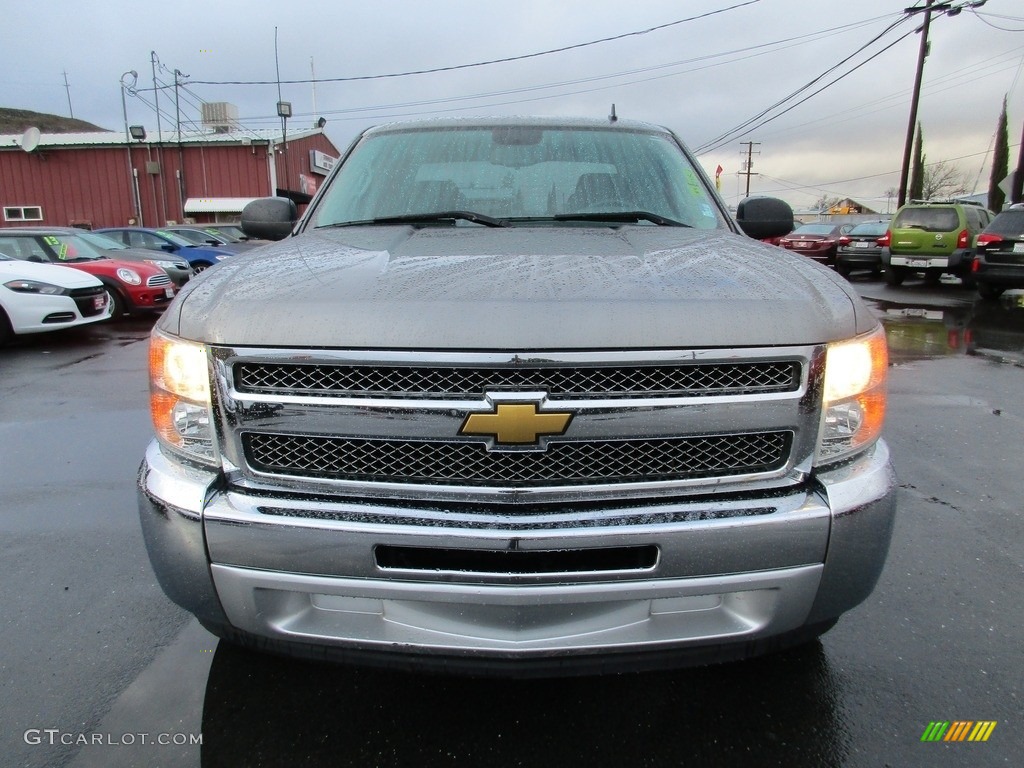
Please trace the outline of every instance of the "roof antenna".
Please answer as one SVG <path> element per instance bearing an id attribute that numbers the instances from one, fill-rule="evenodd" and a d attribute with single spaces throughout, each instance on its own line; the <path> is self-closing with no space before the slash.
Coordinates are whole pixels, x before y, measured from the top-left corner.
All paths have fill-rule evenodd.
<path id="1" fill-rule="evenodd" d="M 616 113 L 615 104 L 613 103 L 611 107 L 611 112 L 608 117 L 609 121 L 613 123 L 618 120 Z"/>

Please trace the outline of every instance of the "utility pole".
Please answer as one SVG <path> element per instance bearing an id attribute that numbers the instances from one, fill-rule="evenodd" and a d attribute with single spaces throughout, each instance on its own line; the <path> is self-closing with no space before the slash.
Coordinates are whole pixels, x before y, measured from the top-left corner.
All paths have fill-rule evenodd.
<path id="1" fill-rule="evenodd" d="M 909 170 L 920 95 L 921 84 L 923 76 L 924 61 L 928 54 L 929 43 L 928 38 L 933 0 L 927 0 L 924 8 L 911 8 L 905 9 L 904 13 L 911 14 L 924 11 L 924 21 L 920 31 L 921 36 L 918 59 L 912 96 L 911 105 L 901 170 L 897 207 L 903 206 L 906 201 Z"/>
<path id="2" fill-rule="evenodd" d="M 746 188 L 745 197 L 749 197 L 750 193 L 750 179 L 751 175 L 759 175 L 751 171 L 753 165 L 752 161 L 753 149 L 754 146 L 760 146 L 760 142 L 745 142 L 740 145 L 747 145 L 747 158 L 744 164 L 744 171 L 746 178 Z"/>
<path id="3" fill-rule="evenodd" d="M 940 12 L 953 17 L 960 14 L 964 7 L 973 9 L 981 6 L 988 0 L 972 0 L 955 5 L 951 2 L 945 1 L 934 4 L 932 0 L 926 0 L 923 7 L 911 7 L 903 10 L 909 16 L 920 13 L 924 14 L 924 20 L 919 32 L 921 37 L 909 118 L 904 150 L 897 205 L 901 206 L 906 202 L 909 171 L 923 74 L 924 63 L 929 51 L 929 31 L 932 12 Z"/>
<path id="4" fill-rule="evenodd" d="M 70 94 L 70 87 L 67 78 L 67 74 L 66 70 L 62 72 L 64 80 L 64 86 L 66 90 L 70 116 L 73 120 L 74 116 Z"/>
<path id="5" fill-rule="evenodd" d="M 1009 200 L 1012 203 L 1018 203 L 1022 202 L 1022 194 L 1024 194 L 1024 132 L 1022 132 L 1022 139 L 1018 162 L 1013 176 L 1013 180 Z"/>

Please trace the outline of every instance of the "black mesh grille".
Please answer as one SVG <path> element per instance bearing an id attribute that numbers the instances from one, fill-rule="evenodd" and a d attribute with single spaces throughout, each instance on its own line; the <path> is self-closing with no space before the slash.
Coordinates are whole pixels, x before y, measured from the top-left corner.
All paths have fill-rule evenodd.
<path id="1" fill-rule="evenodd" d="M 581 399 L 742 394 L 796 391 L 800 382 L 800 365 L 792 361 L 761 361 L 745 363 L 638 366 L 566 367 L 461 367 L 240 363 L 235 366 L 236 387 L 239 391 L 266 394 L 298 393 L 310 395 L 457 398 L 478 398 L 488 391 L 543 391 L 553 396 Z"/>
<path id="2" fill-rule="evenodd" d="M 100 296 L 105 296 L 105 289 L 101 286 L 94 287 L 73 289 L 69 292 L 82 317 L 90 317 L 101 313 L 105 308 L 105 302 L 97 307 L 95 297 Z"/>
<path id="3" fill-rule="evenodd" d="M 481 444 L 434 441 L 374 440 L 250 433 L 242 438 L 247 459 L 253 469 L 270 473 L 357 481 L 515 487 L 677 480 L 772 471 L 784 467 L 790 451 L 792 432 L 780 432 L 659 439 L 551 443 L 546 451 L 516 452 L 488 451 Z"/>

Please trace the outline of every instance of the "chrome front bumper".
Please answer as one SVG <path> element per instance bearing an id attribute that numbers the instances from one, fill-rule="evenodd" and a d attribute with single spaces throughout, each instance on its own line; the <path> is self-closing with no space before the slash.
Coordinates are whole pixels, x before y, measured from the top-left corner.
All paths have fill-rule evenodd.
<path id="1" fill-rule="evenodd" d="M 885 561 L 895 512 L 895 480 L 883 442 L 855 461 L 817 476 L 812 487 L 758 498 L 686 499 L 641 506 L 634 500 L 617 507 L 495 510 L 389 507 L 385 503 L 245 495 L 221 486 L 218 475 L 188 468 L 168 458 L 151 443 L 138 478 L 143 531 L 154 569 L 167 595 L 209 626 L 228 627 L 275 641 L 355 650 L 510 660 L 691 648 L 760 640 L 833 619 L 859 603 L 871 592 Z M 657 555 L 651 563 L 567 571 L 490 572 L 487 567 L 452 570 L 381 563 L 380 547 L 414 548 L 428 552 L 588 552 L 610 547 L 654 547 Z"/>

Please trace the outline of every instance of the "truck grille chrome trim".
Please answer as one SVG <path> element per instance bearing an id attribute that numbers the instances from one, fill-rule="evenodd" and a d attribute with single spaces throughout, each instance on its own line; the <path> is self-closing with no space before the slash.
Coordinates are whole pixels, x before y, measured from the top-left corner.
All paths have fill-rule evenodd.
<path id="1" fill-rule="evenodd" d="M 783 467 L 789 458 L 793 435 L 786 431 L 661 439 L 553 442 L 545 452 L 488 452 L 480 443 L 462 442 L 342 438 L 259 433 L 247 433 L 242 438 L 247 461 L 257 472 L 358 481 L 513 487 L 657 481 L 770 472 Z"/>
<path id="2" fill-rule="evenodd" d="M 796 391 L 800 385 L 801 367 L 796 361 L 757 361 L 739 363 L 574 367 L 507 366 L 503 367 L 460 367 L 308 364 L 243 362 L 235 366 L 235 380 L 238 391 L 265 394 L 295 394 L 358 397 L 402 397 L 467 398 L 478 397 L 488 391 L 544 390 L 552 397 L 583 399 L 725 395 Z"/>

